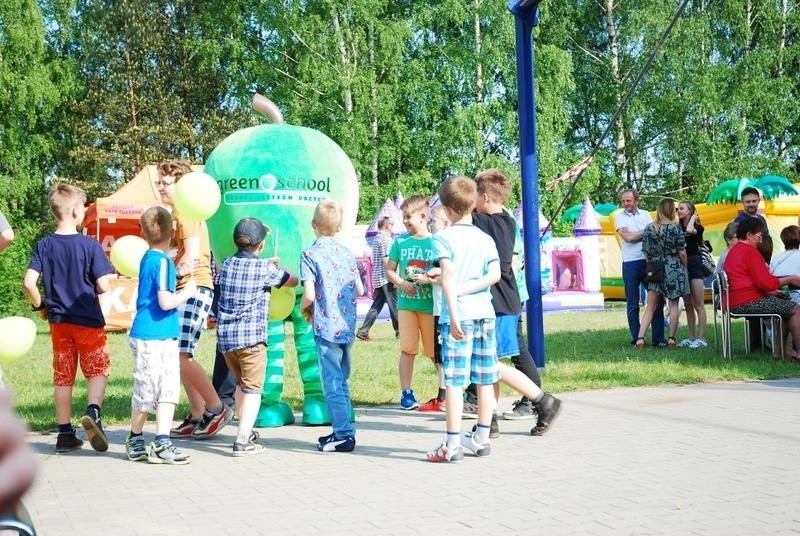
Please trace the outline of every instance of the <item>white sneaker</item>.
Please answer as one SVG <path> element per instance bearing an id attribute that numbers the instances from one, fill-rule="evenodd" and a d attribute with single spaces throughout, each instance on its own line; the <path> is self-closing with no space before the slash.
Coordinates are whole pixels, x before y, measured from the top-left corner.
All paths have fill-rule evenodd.
<path id="1" fill-rule="evenodd" d="M 677 346 L 680 347 L 693 347 L 693 345 L 695 341 L 695 339 L 684 338 L 684 339 L 679 342 Z"/>
<path id="2" fill-rule="evenodd" d="M 690 346 L 690 348 L 695 348 L 693 349 L 702 348 L 706 348 L 708 345 L 706 341 L 702 339 L 695 339 Z"/>

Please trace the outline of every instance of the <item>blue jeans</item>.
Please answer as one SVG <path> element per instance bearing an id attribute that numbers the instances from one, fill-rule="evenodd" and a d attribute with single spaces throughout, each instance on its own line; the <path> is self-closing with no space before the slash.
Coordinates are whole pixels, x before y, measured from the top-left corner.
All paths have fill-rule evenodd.
<path id="1" fill-rule="evenodd" d="M 639 317 L 640 307 L 640 297 L 639 286 L 644 282 L 646 275 L 646 260 L 622 262 L 622 275 L 625 287 L 625 292 L 627 307 L 627 319 L 632 341 L 637 339 L 640 327 L 640 321 Z M 661 299 L 659 305 L 655 310 L 651 325 L 652 327 L 652 344 L 655 346 L 665 341 L 664 332 L 663 298 Z"/>
<path id="2" fill-rule="evenodd" d="M 350 421 L 351 409 L 351 401 L 350 390 L 348 382 L 351 369 L 351 355 L 352 343 L 336 343 L 328 341 L 319 337 L 315 337 L 322 384 L 331 420 L 333 432 L 338 439 L 355 436 L 355 428 Z"/>

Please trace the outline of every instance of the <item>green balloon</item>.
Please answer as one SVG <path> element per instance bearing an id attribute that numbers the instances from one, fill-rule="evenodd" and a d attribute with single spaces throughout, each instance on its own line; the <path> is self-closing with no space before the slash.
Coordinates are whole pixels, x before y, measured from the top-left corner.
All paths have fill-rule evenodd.
<path id="1" fill-rule="evenodd" d="M 319 201 L 330 197 L 343 205 L 344 219 L 340 236 L 343 242 L 349 241 L 356 220 L 359 196 L 358 181 L 352 162 L 337 144 L 321 132 L 309 128 L 283 124 L 267 124 L 239 130 L 224 140 L 212 151 L 203 170 L 216 180 L 223 196 L 218 210 L 208 221 L 211 247 L 215 257 L 220 261 L 236 252 L 232 237 L 233 229 L 239 220 L 246 217 L 256 217 L 271 228 L 271 233 L 266 237 L 263 257 L 280 256 L 281 264 L 298 275 L 301 250 L 311 245 L 316 238 L 311 225 L 314 210 Z"/>

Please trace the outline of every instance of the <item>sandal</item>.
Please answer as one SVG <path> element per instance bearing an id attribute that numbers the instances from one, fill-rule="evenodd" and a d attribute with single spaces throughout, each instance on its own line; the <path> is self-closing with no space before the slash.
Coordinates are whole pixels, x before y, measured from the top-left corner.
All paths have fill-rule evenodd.
<path id="1" fill-rule="evenodd" d="M 670 348 L 676 348 L 677 345 L 675 337 L 671 336 L 667 338 L 667 346 Z"/>
<path id="2" fill-rule="evenodd" d="M 635 347 L 639 350 L 644 349 L 646 345 L 644 337 L 637 337 L 634 342 Z"/>

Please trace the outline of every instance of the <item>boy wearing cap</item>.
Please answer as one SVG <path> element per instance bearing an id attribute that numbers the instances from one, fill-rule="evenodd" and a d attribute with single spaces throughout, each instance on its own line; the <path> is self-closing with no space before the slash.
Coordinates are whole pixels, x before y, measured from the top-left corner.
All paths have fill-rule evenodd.
<path id="1" fill-rule="evenodd" d="M 259 435 L 252 429 L 259 409 L 266 365 L 266 328 L 268 317 L 270 288 L 297 285 L 298 279 L 287 270 L 277 265 L 278 258 L 264 259 L 259 257 L 264 248 L 264 239 L 269 230 L 258 218 L 244 218 L 237 223 L 232 237 L 239 251 L 224 261 L 220 274 L 220 298 L 218 306 L 217 331 L 219 349 L 223 354 L 229 369 L 236 377 L 237 385 L 235 396 L 239 428 L 232 450 L 235 457 L 258 454 L 264 451 L 264 447 L 256 443 Z"/>

